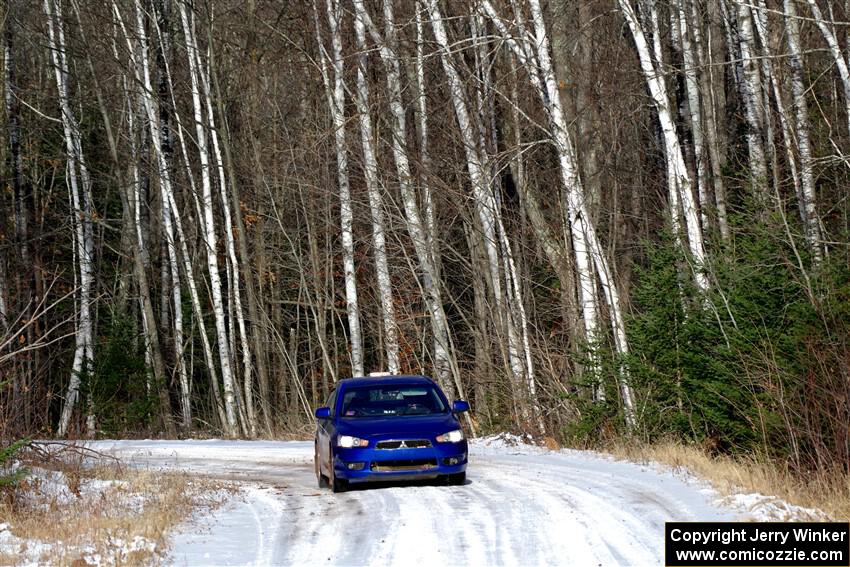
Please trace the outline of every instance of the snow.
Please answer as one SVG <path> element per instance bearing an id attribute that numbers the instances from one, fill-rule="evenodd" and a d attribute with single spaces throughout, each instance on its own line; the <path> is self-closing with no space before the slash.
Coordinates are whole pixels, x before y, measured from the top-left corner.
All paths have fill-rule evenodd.
<path id="1" fill-rule="evenodd" d="M 130 506 L 140 511 L 144 505 L 143 501 L 134 499 L 139 495 L 127 494 L 109 489 L 126 485 L 125 481 L 87 478 L 72 484 L 64 473 L 36 468 L 31 468 L 27 478 L 32 489 L 20 493 L 19 497 L 26 501 L 28 506 L 38 506 L 48 510 L 66 506 L 87 506 L 100 499 L 107 493 L 111 499 L 121 499 L 120 505 L 125 508 Z M 33 566 L 50 564 L 49 559 L 67 551 L 64 543 L 22 538 L 15 535 L 13 525 L 4 521 L 0 526 L 0 556 L 11 556 L 17 558 L 15 566 Z M 156 542 L 137 535 L 130 541 L 108 535 L 106 544 L 99 553 L 93 545 L 84 545 L 78 548 L 79 556 L 89 565 L 115 565 L 126 564 L 131 554 L 140 551 L 154 553 L 158 550 Z M 71 488 L 71 484 L 76 485 L 79 496 Z"/>
<path id="2" fill-rule="evenodd" d="M 608 455 L 576 450 L 550 451 L 516 435 L 505 434 L 471 440 L 467 484 L 459 487 L 438 486 L 431 482 L 358 487 L 339 495 L 317 488 L 312 461 L 313 447 L 311 441 L 105 441 L 94 444 L 96 450 L 108 452 L 138 466 L 184 470 L 239 482 L 240 490 L 219 507 L 195 513 L 172 537 L 166 561 L 176 565 L 299 565 L 319 563 L 330 565 L 403 564 L 574 565 L 662 565 L 664 522 L 669 521 L 713 521 L 805 517 L 810 512 L 761 495 L 740 495 L 724 498 L 691 474 L 660 465 L 619 461 Z"/>
<path id="3" fill-rule="evenodd" d="M 728 507 L 746 511 L 748 519 L 755 521 L 766 522 L 809 521 L 828 521 L 829 517 L 820 510 L 793 505 L 778 498 L 757 493 L 736 493 L 721 499 L 720 503 Z"/>
<path id="4" fill-rule="evenodd" d="M 101 441 L 91 443 L 92 448 L 118 456 L 126 462 L 156 470 L 183 470 L 232 482 L 239 490 L 218 490 L 171 535 L 168 551 L 157 550 L 153 542 L 143 539 L 113 542 L 118 560 L 137 549 L 150 550 L 172 565 L 370 565 L 374 564 L 565 565 L 663 565 L 663 533 L 665 521 L 698 521 L 824 519 L 824 515 L 761 494 L 736 494 L 723 498 L 704 482 L 685 471 L 656 464 L 639 464 L 588 451 L 567 450 L 551 451 L 530 443 L 529 439 L 508 434 L 470 440 L 470 463 L 465 486 L 442 486 L 424 482 L 359 487 L 339 495 L 317 487 L 312 460 L 313 442 L 201 440 L 173 441 Z M 25 542 L 15 541 L 7 524 L 0 524 L 0 552 Z M 84 558 L 92 564 L 107 564 L 107 558 L 83 551 Z M 38 548 L 25 556 L 35 557 L 50 549 Z"/>

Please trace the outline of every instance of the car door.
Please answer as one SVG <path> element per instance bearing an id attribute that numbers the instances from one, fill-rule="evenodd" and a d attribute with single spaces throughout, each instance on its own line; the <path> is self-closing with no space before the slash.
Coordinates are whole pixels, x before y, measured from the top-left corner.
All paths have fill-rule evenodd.
<path id="1" fill-rule="evenodd" d="M 329 453 L 330 442 L 333 432 L 333 420 L 335 416 L 335 410 L 337 390 L 335 388 L 330 394 L 326 402 L 326 406 L 330 408 L 330 417 L 326 419 L 318 419 L 317 426 L 317 438 L 316 438 L 318 454 L 320 463 L 320 468 L 329 475 L 332 465 L 330 451 Z"/>

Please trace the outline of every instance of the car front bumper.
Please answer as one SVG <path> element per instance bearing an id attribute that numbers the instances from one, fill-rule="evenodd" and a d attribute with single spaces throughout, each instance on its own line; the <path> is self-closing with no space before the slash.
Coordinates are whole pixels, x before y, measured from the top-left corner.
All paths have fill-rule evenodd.
<path id="1" fill-rule="evenodd" d="M 373 446 L 362 448 L 337 448 L 334 452 L 334 473 L 337 478 L 345 479 L 350 482 L 391 481 L 422 479 L 431 479 L 446 475 L 461 473 L 466 470 L 468 458 L 468 447 L 466 440 L 456 443 L 437 443 L 429 448 L 378 449 Z"/>

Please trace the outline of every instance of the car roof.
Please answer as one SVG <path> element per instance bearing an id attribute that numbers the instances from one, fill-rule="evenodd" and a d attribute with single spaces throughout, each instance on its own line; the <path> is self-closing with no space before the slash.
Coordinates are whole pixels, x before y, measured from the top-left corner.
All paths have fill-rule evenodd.
<path id="1" fill-rule="evenodd" d="M 354 377 L 344 379 L 338 384 L 342 388 L 369 386 L 378 386 L 398 384 L 399 385 L 437 385 L 430 377 L 419 375 L 385 375 L 383 376 L 376 376 Z"/>

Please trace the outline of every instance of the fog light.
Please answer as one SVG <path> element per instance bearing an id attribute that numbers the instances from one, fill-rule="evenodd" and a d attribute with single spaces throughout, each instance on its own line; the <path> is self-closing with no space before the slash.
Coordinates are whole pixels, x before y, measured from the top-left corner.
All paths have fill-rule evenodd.
<path id="1" fill-rule="evenodd" d="M 365 463 L 361 462 L 351 462 L 346 465 L 348 470 L 361 470 L 365 467 L 364 466 Z"/>
<path id="2" fill-rule="evenodd" d="M 449 458 L 445 458 L 444 460 L 444 464 L 449 465 L 455 465 L 459 464 L 460 460 L 458 457 L 451 457 Z"/>

